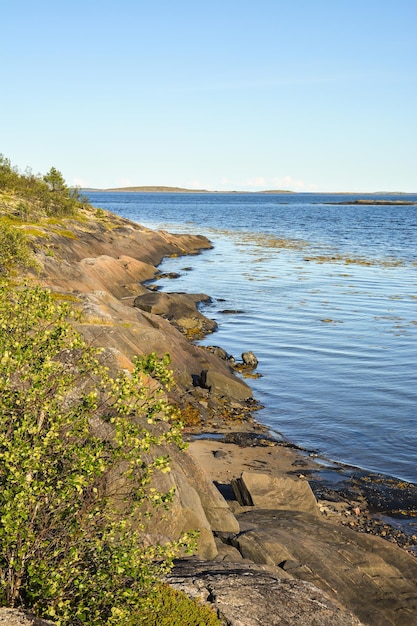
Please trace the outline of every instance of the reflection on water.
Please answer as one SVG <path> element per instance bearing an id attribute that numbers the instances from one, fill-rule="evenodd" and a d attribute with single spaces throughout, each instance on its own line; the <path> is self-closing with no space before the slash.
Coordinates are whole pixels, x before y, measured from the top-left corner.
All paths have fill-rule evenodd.
<path id="1" fill-rule="evenodd" d="M 317 196 L 285 196 L 285 205 L 275 197 L 185 195 L 99 194 L 91 199 L 96 204 L 151 227 L 162 227 L 170 230 L 205 234 L 213 241 L 215 248 L 185 262 L 193 271 L 181 271 L 185 259 L 166 259 L 161 269 L 181 273 L 174 283 L 167 279 L 160 282 L 165 290 L 209 293 L 214 301 L 202 311 L 218 323 L 218 332 L 203 339 L 204 345 L 217 344 L 235 356 L 252 349 L 257 356 L 262 377 L 250 381 L 256 396 L 265 407 L 256 417 L 298 444 L 344 462 L 417 482 L 415 451 L 417 447 L 417 402 L 416 367 L 417 345 L 416 254 L 414 241 L 417 230 L 417 211 L 415 207 L 330 206 Z M 221 314 L 224 309 L 242 311 L 233 315 Z"/>

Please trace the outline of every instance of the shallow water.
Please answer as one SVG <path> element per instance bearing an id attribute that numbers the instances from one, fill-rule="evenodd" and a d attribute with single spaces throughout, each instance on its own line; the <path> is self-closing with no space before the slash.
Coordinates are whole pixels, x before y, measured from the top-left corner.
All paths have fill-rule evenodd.
<path id="1" fill-rule="evenodd" d="M 149 227 L 208 235 L 215 248 L 195 257 L 165 260 L 160 269 L 180 272 L 180 279 L 160 281 L 161 286 L 168 291 L 206 292 L 214 301 L 204 308 L 204 313 L 218 322 L 219 330 L 202 341 L 207 345 L 220 345 L 237 358 L 245 350 L 253 350 L 259 359 L 260 378 L 249 380 L 256 397 L 265 407 L 255 417 L 295 443 L 335 460 L 417 482 L 417 395 L 416 372 L 417 350 L 417 260 L 415 239 L 417 231 L 417 206 L 366 206 L 329 204 L 358 198 L 339 195 L 295 194 L 277 196 L 252 194 L 182 194 L 90 193 L 90 202 Z M 414 199 L 417 203 L 417 196 L 395 196 L 395 200 Z"/>

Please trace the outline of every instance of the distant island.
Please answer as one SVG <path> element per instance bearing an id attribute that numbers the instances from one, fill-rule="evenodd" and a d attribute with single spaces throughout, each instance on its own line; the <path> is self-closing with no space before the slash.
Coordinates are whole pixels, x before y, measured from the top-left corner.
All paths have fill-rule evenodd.
<path id="1" fill-rule="evenodd" d="M 238 190 L 220 190 L 192 189 L 179 187 L 165 186 L 127 186 L 129 187 L 107 188 L 99 188 L 83 187 L 80 191 L 89 192 L 114 193 L 124 192 L 139 193 L 186 193 L 191 194 L 195 193 L 202 194 L 243 194 L 252 195 L 263 194 L 278 195 L 280 194 L 317 193 L 317 192 L 299 192 L 290 190 L 274 189 L 256 191 Z M 379 205 L 415 205 L 417 202 L 406 200 L 397 200 L 375 199 L 371 196 L 382 195 L 405 195 L 404 192 L 368 192 L 363 194 L 369 197 L 352 200 L 347 200 L 335 202 L 328 202 L 328 204 L 341 205 L 347 204 L 368 205 L 366 204 Z M 359 192 L 318 192 L 321 195 L 345 195 L 354 196 L 363 195 Z"/>
<path id="2" fill-rule="evenodd" d="M 224 194 L 253 194 L 257 193 L 280 194 L 290 194 L 295 192 L 288 190 L 268 190 L 249 192 L 251 191 L 223 191 L 200 189 L 191 189 L 178 187 L 162 186 L 130 186 L 132 187 L 112 188 L 100 189 L 86 188 L 82 190 L 87 191 L 114 192 L 132 192 L 155 193 L 191 193 Z"/>
<path id="3" fill-rule="evenodd" d="M 201 189 L 197 189 L 193 190 L 179 187 L 159 186 L 129 186 L 131 187 L 112 188 L 104 189 L 100 191 L 113 192 L 145 192 L 150 193 L 155 192 L 162 193 L 160 192 L 173 193 L 188 193 L 192 192 L 201 193 L 211 193 L 207 190 Z"/>
<path id="4" fill-rule="evenodd" d="M 356 199 L 358 200 L 335 202 L 328 204 L 341 205 L 390 205 L 388 206 L 397 205 L 413 205 L 413 206 L 417 204 L 417 202 L 410 201 L 404 200 L 385 200 L 363 199 Z"/>

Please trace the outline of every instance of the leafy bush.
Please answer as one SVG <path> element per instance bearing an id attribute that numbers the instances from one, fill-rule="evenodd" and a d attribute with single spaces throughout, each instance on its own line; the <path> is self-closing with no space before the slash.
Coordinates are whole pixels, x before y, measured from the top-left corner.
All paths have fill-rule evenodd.
<path id="1" fill-rule="evenodd" d="M 168 459 L 157 452 L 159 445 L 167 443 L 183 446 L 179 427 L 173 420 L 173 409 L 166 403 L 163 385 L 170 385 L 171 373 L 153 356 L 137 361 L 132 374 L 122 373 L 113 379 L 99 362 L 97 351 L 87 345 L 70 322 L 75 315 L 67 303 L 57 302 L 48 292 L 38 288 L 11 289 L 5 282 L 0 287 L 0 600 L 9 606 L 25 606 L 40 616 L 51 618 L 59 625 L 117 626 L 134 623 L 130 619 L 151 605 L 150 593 L 156 581 L 168 568 L 180 549 L 189 546 L 190 538 L 162 545 L 146 545 L 143 533 L 144 511 L 156 506 L 168 507 L 173 494 L 157 492 L 151 488 L 152 473 L 169 471 Z M 149 390 L 149 373 L 161 381 L 157 389 Z"/>
<path id="2" fill-rule="evenodd" d="M 191 599 L 183 593 L 173 589 L 166 585 L 160 585 L 157 589 L 152 608 L 148 613 L 141 616 L 141 621 L 132 622 L 134 625 L 149 626 L 220 626 L 221 622 L 218 618 L 216 613 L 209 607 Z"/>
<path id="3" fill-rule="evenodd" d="M 36 263 L 27 241 L 25 233 L 17 228 L 2 222 L 0 230 L 0 274 L 5 275 L 9 274 L 11 270 L 18 268 L 23 268 L 36 267 Z"/>

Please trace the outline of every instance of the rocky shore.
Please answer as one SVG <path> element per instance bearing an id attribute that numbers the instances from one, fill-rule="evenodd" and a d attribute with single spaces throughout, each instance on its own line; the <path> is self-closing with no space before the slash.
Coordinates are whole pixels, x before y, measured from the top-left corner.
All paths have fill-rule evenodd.
<path id="1" fill-rule="evenodd" d="M 89 341 L 104 348 L 103 356 L 111 369 L 131 369 L 133 356 L 155 352 L 160 356 L 169 353 L 177 387 L 170 399 L 182 410 L 189 447 L 186 452 L 170 449 L 172 472 L 158 477 L 157 489 L 175 488 L 175 497 L 168 518 L 153 518 L 147 530 L 152 540 L 176 537 L 180 532 L 196 529 L 200 532 L 198 552 L 192 559 L 180 559 L 169 578 L 170 584 L 213 605 L 225 624 L 240 626 L 286 624 L 397 626 L 417 626 L 417 560 L 413 556 L 416 538 L 409 537 L 373 515 L 377 512 L 416 512 L 417 494 L 415 487 L 339 466 L 326 464 L 284 441 L 275 438 L 253 418 L 257 405 L 250 388 L 235 369 L 257 366 L 255 362 L 234 362 L 219 348 L 208 349 L 192 344 L 192 340 L 214 331 L 216 325 L 201 314 L 197 305 L 210 295 L 159 292 L 151 282 L 159 275 L 157 267 L 165 256 L 198 254 L 212 245 L 205 237 L 155 232 L 102 211 L 99 218 L 92 212 L 86 219 L 68 221 L 65 230 L 51 227 L 31 235 L 41 274 L 32 277 L 81 309 L 84 317 L 78 328 Z"/>

